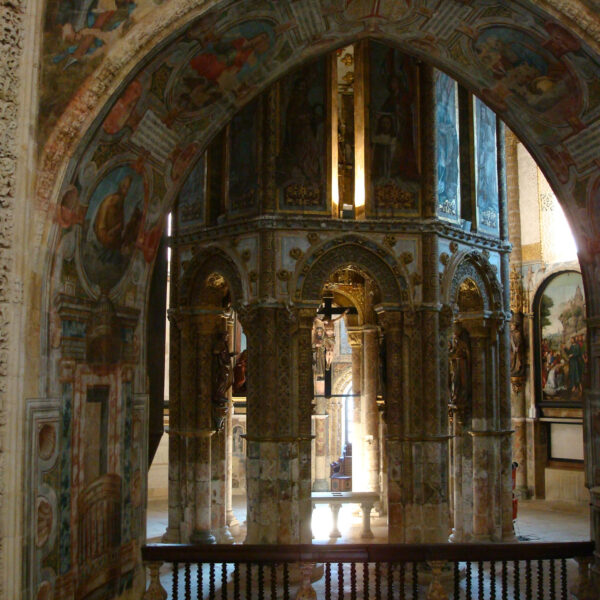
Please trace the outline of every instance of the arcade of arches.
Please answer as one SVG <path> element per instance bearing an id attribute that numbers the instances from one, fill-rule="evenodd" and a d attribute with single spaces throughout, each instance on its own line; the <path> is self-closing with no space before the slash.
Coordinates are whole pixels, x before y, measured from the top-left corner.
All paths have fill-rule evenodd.
<path id="1" fill-rule="evenodd" d="M 0 593 L 9 598 L 141 598 L 148 468 L 163 433 L 166 290 L 169 276 L 168 541 L 201 543 L 227 540 L 234 474 L 243 474 L 247 511 L 247 543 L 310 543 L 311 491 L 340 486 L 378 493 L 391 542 L 513 541 L 511 462 L 518 460 L 517 487 L 522 495 L 565 494 L 590 503 L 592 538 L 600 544 L 600 72 L 600 20 L 596 1 L 325 0 L 101 1 L 78 6 L 63 0 L 35 3 L 3 1 L 0 188 L 0 457 Z M 568 252 L 565 212 L 577 244 Z"/>

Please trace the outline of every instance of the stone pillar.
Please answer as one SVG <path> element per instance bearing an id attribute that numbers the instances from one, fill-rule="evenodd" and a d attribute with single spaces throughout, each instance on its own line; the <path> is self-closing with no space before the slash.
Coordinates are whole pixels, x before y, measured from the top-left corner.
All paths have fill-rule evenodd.
<path id="1" fill-rule="evenodd" d="M 232 420 L 234 409 L 231 388 L 228 393 L 229 401 L 229 406 L 226 418 L 225 427 L 226 442 L 225 447 L 225 522 L 231 534 L 237 535 L 239 531 L 239 523 L 232 510 L 232 481 L 233 429 Z M 234 333 L 234 323 L 233 319 L 227 319 L 227 330 L 229 334 L 230 345 L 230 349 L 233 353 L 235 344 Z"/>
<path id="2" fill-rule="evenodd" d="M 240 319 L 243 324 L 248 343 L 247 436 L 247 543 L 270 544 L 311 543 L 310 525 L 312 513 L 310 460 L 311 440 L 311 419 L 313 395 L 312 353 L 311 338 L 314 309 L 292 313 L 282 305 L 256 305 L 240 311 Z"/>
<path id="3" fill-rule="evenodd" d="M 328 439 L 329 437 L 329 463 L 339 460 L 342 452 L 341 443 L 341 425 L 342 427 L 341 410 L 342 402 L 340 398 L 332 398 L 328 400 L 329 430 Z"/>
<path id="4" fill-rule="evenodd" d="M 348 329 L 348 340 L 352 350 L 352 380 L 353 406 L 353 432 L 352 463 L 352 491 L 365 491 L 367 484 L 365 470 L 366 466 L 365 461 L 364 424 L 363 413 L 364 393 L 366 382 L 366 367 L 363 356 L 363 331 L 361 327 Z M 344 426 L 343 420 L 340 425 Z"/>
<path id="5" fill-rule="evenodd" d="M 600 318 L 598 306 L 589 295 L 585 300 L 591 308 L 587 310 L 592 314 L 588 318 L 588 332 L 587 341 L 589 354 L 586 387 L 584 394 L 584 429 L 586 487 L 590 488 L 591 510 L 591 538 L 595 543 L 594 562 L 591 568 L 593 589 L 599 589 L 600 585 Z"/>
<path id="6" fill-rule="evenodd" d="M 180 328 L 182 324 L 176 311 L 169 311 L 170 329 L 169 378 L 169 425 L 166 431 L 168 435 L 168 527 L 161 541 L 168 543 L 178 543 L 180 539 L 180 525 L 183 520 L 183 501 L 182 486 L 184 479 L 182 468 L 185 464 L 184 459 L 184 446 L 181 436 L 177 433 L 181 418 L 180 406 L 181 356 L 181 346 L 183 342 Z"/>
<path id="7" fill-rule="evenodd" d="M 377 404 L 377 383 L 379 367 L 379 348 L 377 328 L 365 326 L 363 330 L 363 370 L 364 374 L 361 398 L 362 452 L 362 469 L 364 474 L 361 491 L 379 492 L 379 483 L 378 470 L 379 466 L 378 445 L 378 438 L 379 414 Z"/>
<path id="8" fill-rule="evenodd" d="M 194 320 L 195 327 L 191 329 L 194 335 L 195 353 L 195 369 L 187 372 L 190 379 L 190 372 L 195 374 L 196 383 L 195 387 L 196 393 L 187 395 L 183 401 L 189 405 L 187 424 L 183 424 L 182 430 L 195 441 L 187 445 L 196 454 L 192 457 L 194 464 L 194 506 L 192 511 L 193 517 L 189 539 L 190 543 L 215 543 L 214 526 L 224 526 L 224 444 L 220 443 L 217 465 L 219 476 L 218 480 L 220 507 L 219 518 L 213 521 L 212 500 L 213 487 L 212 440 L 214 432 L 212 417 L 212 379 L 213 347 L 216 335 L 223 330 L 222 317 L 220 313 L 197 315 Z"/>
<path id="9" fill-rule="evenodd" d="M 386 352 L 385 418 L 387 427 L 386 440 L 388 463 L 387 473 L 388 501 L 388 537 L 390 543 L 405 542 L 407 537 L 405 532 L 406 522 L 405 512 L 406 496 L 404 487 L 410 480 L 410 474 L 409 463 L 405 462 L 403 454 L 404 450 L 403 442 L 404 412 L 401 400 L 408 382 L 402 376 L 404 364 L 406 360 L 407 345 L 404 343 L 402 330 L 403 324 L 403 313 L 387 311 L 379 315 L 384 327 L 384 340 Z"/>
<path id="10" fill-rule="evenodd" d="M 323 398 L 319 398 L 316 402 L 315 414 L 313 415 L 314 433 L 314 481 L 312 487 L 313 491 L 329 491 L 330 487 L 329 470 L 329 419 L 326 408 L 327 404 L 327 399 Z"/>

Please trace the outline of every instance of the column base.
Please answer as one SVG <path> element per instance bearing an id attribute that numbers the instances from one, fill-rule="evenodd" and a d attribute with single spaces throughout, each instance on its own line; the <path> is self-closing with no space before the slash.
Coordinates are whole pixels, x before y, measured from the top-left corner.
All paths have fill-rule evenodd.
<path id="1" fill-rule="evenodd" d="M 240 533 L 240 524 L 236 517 L 231 512 L 231 517 L 230 519 L 229 514 L 226 519 L 227 524 L 231 533 L 234 537 L 238 536 Z"/>
<path id="2" fill-rule="evenodd" d="M 316 479 L 313 484 L 312 491 L 317 492 L 325 491 L 329 491 L 330 487 L 330 483 L 328 479 Z"/>
<path id="3" fill-rule="evenodd" d="M 234 539 L 229 527 L 227 525 L 216 530 L 214 536 L 216 540 L 216 543 L 221 544 L 233 544 L 235 540 Z"/>
<path id="4" fill-rule="evenodd" d="M 190 538 L 190 543 L 195 544 L 216 544 L 216 539 L 210 530 L 196 530 L 191 533 Z"/>
<path id="5" fill-rule="evenodd" d="M 180 529 L 177 527 L 167 527 L 167 528 L 161 539 L 162 543 L 180 543 Z"/>

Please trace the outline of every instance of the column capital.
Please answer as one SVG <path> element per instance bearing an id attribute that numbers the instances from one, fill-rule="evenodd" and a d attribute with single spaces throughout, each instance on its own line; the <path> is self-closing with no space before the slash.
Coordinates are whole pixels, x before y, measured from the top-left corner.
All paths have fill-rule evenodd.
<path id="1" fill-rule="evenodd" d="M 362 327 L 348 327 L 347 332 L 349 345 L 353 348 L 361 348 L 363 341 L 363 331 Z"/>

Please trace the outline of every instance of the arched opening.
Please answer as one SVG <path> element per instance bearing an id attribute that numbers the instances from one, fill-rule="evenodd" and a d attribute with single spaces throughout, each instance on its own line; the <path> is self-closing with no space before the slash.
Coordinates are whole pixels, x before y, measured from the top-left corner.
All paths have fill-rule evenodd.
<path id="1" fill-rule="evenodd" d="M 310 395 L 307 391 L 306 382 L 296 373 L 292 371 L 287 376 L 281 377 L 281 373 L 286 374 L 289 369 L 289 365 L 286 361 L 285 356 L 295 356 L 295 360 L 302 355 L 295 345 L 304 344 L 302 352 L 306 351 L 306 328 L 299 328 L 304 333 L 299 333 L 295 330 L 297 326 L 292 318 L 285 313 L 282 298 L 289 292 L 291 297 L 292 293 L 297 293 L 294 299 L 318 301 L 323 298 L 319 296 L 320 286 L 313 286 L 319 277 L 310 278 L 310 271 L 320 260 L 316 250 L 327 253 L 328 258 L 334 255 L 327 252 L 332 248 L 346 255 L 347 261 L 359 260 L 370 254 L 382 257 L 377 270 L 372 273 L 374 277 L 382 285 L 382 295 L 381 302 L 385 311 L 390 305 L 395 303 L 406 309 L 411 302 L 430 306 L 438 300 L 436 296 L 436 284 L 432 282 L 438 278 L 440 273 L 437 268 L 430 265 L 425 268 L 419 262 L 419 268 L 409 269 L 408 265 L 413 261 L 421 260 L 419 256 L 421 240 L 417 243 L 403 238 L 399 241 L 393 238 L 397 233 L 394 228 L 382 228 L 377 230 L 373 238 L 362 244 L 349 243 L 348 236 L 339 236 L 336 240 L 334 231 L 328 233 L 319 240 L 320 229 L 313 224 L 304 230 L 299 219 L 311 215 L 311 193 L 303 193 L 299 199 L 296 194 L 292 194 L 293 189 L 289 190 L 289 194 L 282 197 L 270 196 L 269 187 L 265 186 L 266 191 L 264 195 L 265 201 L 264 206 L 266 214 L 271 214 L 281 207 L 287 208 L 296 217 L 300 217 L 294 223 L 301 232 L 293 239 L 282 242 L 280 238 L 274 235 L 270 237 L 262 232 L 260 238 L 253 238 L 249 231 L 241 228 L 239 233 L 234 232 L 235 226 L 228 233 L 216 232 L 210 232 L 207 237 L 208 241 L 226 249 L 234 256 L 234 261 L 238 265 L 246 265 L 243 269 L 243 283 L 239 283 L 243 291 L 244 302 L 240 302 L 239 309 L 247 301 L 267 306 L 271 303 L 279 302 L 276 314 L 265 310 L 258 318 L 258 324 L 254 323 L 252 314 L 244 316 L 249 323 L 248 331 L 253 330 L 248 336 L 254 336 L 255 347 L 268 342 L 265 331 L 269 331 L 273 337 L 273 330 L 281 329 L 283 337 L 290 335 L 290 339 L 281 340 L 277 342 L 277 349 L 271 353 L 255 357 L 254 365 L 256 370 L 253 377 L 249 376 L 249 382 L 254 379 L 256 387 L 254 391 L 258 399 L 258 385 L 262 391 L 269 391 L 263 382 L 258 382 L 260 375 L 258 369 L 263 366 L 268 370 L 268 377 L 264 377 L 268 382 L 275 381 L 276 394 L 281 394 L 281 398 L 286 398 L 292 393 L 302 398 L 300 405 L 297 412 L 291 411 L 284 414 L 284 421 L 291 424 L 289 431 L 277 429 L 277 423 L 268 422 L 268 427 L 273 427 L 282 437 L 289 433 L 294 427 L 298 426 L 300 432 L 294 430 L 294 435 L 298 434 L 298 447 L 302 447 L 302 456 L 306 456 L 306 443 L 309 432 L 304 429 L 310 418 L 306 400 Z M 174 141 L 172 158 L 163 158 L 163 164 L 168 165 L 166 178 L 154 188 L 157 176 L 140 175 L 140 171 L 145 172 L 143 165 L 137 165 L 139 172 L 128 162 L 126 167 L 122 163 L 107 164 L 98 174 L 98 181 L 94 180 L 94 185 L 85 184 L 85 174 L 92 179 L 96 176 L 88 169 L 84 168 L 87 159 L 91 156 L 100 160 L 102 156 L 102 144 L 89 150 L 89 154 L 84 158 L 78 157 L 81 161 L 77 168 L 73 167 L 70 173 L 78 172 L 74 178 L 84 182 L 82 188 L 87 190 L 83 196 L 94 199 L 95 202 L 103 203 L 108 196 L 114 196 L 120 193 L 124 196 L 123 200 L 133 216 L 135 212 L 135 204 L 129 197 L 129 190 L 120 190 L 120 184 L 124 179 L 119 169 L 126 168 L 133 171 L 131 175 L 132 180 L 138 181 L 139 177 L 144 178 L 143 195 L 150 194 L 148 202 L 144 201 L 144 226 L 139 228 L 137 237 L 135 241 L 143 255 L 143 262 L 140 258 L 139 252 L 136 260 L 131 259 L 131 266 L 129 262 L 130 258 L 126 247 L 119 248 L 121 266 L 126 263 L 126 268 L 131 270 L 131 275 L 139 276 L 139 281 L 143 281 L 147 274 L 145 270 L 150 268 L 154 239 L 156 233 L 160 231 L 159 221 L 155 220 L 156 212 L 153 206 L 153 193 L 155 189 L 160 189 L 160 193 L 164 193 L 160 199 L 166 205 L 173 201 L 180 189 L 184 189 L 193 196 L 200 189 L 206 186 L 223 191 L 224 182 L 227 178 L 227 173 L 212 170 L 211 165 L 221 164 L 221 166 L 235 163 L 236 156 L 231 153 L 227 154 L 233 143 L 238 143 L 240 148 L 248 149 L 249 162 L 256 161 L 260 162 L 265 155 L 273 157 L 275 153 L 263 152 L 264 148 L 258 149 L 247 141 L 253 137 L 244 137 L 250 127 L 259 126 L 261 118 L 264 118 L 265 106 L 274 101 L 272 97 L 261 99 L 252 106 L 249 103 L 245 114 L 238 115 L 236 126 L 229 125 L 227 131 L 221 134 L 203 157 L 197 160 L 197 153 L 202 152 L 207 146 L 206 142 L 233 113 L 233 107 L 223 108 L 222 117 L 216 118 L 212 122 L 207 122 L 206 115 L 203 111 L 210 106 L 217 113 L 217 106 L 225 107 L 225 104 L 218 104 L 222 100 L 221 96 L 215 96 L 214 103 L 207 103 L 205 108 L 203 98 L 207 91 L 200 86 L 200 90 L 195 89 L 199 86 L 192 82 L 193 88 L 185 90 L 169 89 L 168 95 L 170 103 L 165 111 L 158 111 L 166 119 L 162 121 L 165 126 L 161 130 L 167 138 L 171 128 L 169 121 L 177 123 L 178 127 L 187 127 L 192 119 L 187 117 L 192 116 L 200 122 L 204 117 L 205 131 L 196 138 L 187 138 L 183 141 L 178 140 Z M 569 101 L 568 95 L 561 97 L 560 102 L 554 103 L 546 95 L 546 91 L 541 89 L 540 93 L 550 105 L 545 107 L 531 106 L 518 90 L 511 90 L 513 96 L 503 105 L 499 93 L 492 84 L 497 83 L 493 81 L 494 69 L 488 63 L 487 67 L 493 75 L 487 72 L 487 77 L 482 77 L 481 81 L 485 80 L 490 84 L 490 88 L 483 88 L 480 82 L 477 89 L 494 104 L 494 108 L 505 110 L 508 120 L 518 126 L 515 128 L 528 134 L 537 156 L 548 171 L 554 174 L 552 181 L 558 187 L 565 183 L 560 180 L 561 166 L 565 168 L 568 176 L 570 166 L 563 165 L 564 156 L 558 156 L 548 148 L 553 140 L 544 139 L 543 143 L 536 136 L 533 126 L 531 127 L 519 120 L 516 115 L 517 109 L 527 105 L 525 113 L 534 120 L 538 117 L 555 123 L 557 130 L 562 122 L 556 124 L 558 107 L 563 108 Z M 373 145 L 378 147 L 373 149 L 372 156 L 381 155 L 382 171 L 375 174 L 381 178 L 382 188 L 390 192 L 391 200 L 382 192 L 375 203 L 371 207 L 374 211 L 368 216 L 378 218 L 395 218 L 401 215 L 404 219 L 414 208 L 415 192 L 409 186 L 404 191 L 393 179 L 401 179 L 392 175 L 392 164 L 394 153 L 392 147 L 394 140 L 390 140 L 390 135 L 386 128 L 389 127 L 383 115 L 379 115 L 379 123 L 380 129 L 379 134 L 374 126 L 371 130 L 378 139 L 373 141 Z M 399 320 L 404 333 L 396 338 L 389 333 L 395 331 L 399 324 L 387 319 L 388 315 L 381 316 L 383 321 L 387 320 L 384 326 L 384 332 L 388 332 L 388 338 L 386 342 L 387 354 L 391 365 L 407 369 L 404 365 L 410 364 L 410 370 L 405 370 L 402 374 L 406 379 L 410 379 L 410 375 L 415 373 L 419 367 L 417 360 L 421 360 L 421 365 L 427 362 L 422 357 L 419 359 L 409 355 L 410 344 L 418 344 L 418 348 L 422 342 L 420 336 L 422 331 L 427 331 L 427 327 L 435 327 L 426 318 L 421 319 L 420 312 L 417 316 L 407 311 Z M 263 213 L 247 211 L 252 195 L 252 191 L 261 190 L 264 182 L 260 181 L 248 187 L 241 185 L 238 180 L 230 180 L 227 184 L 228 193 L 216 193 L 219 198 L 228 198 L 230 205 L 221 205 L 215 202 L 209 204 L 204 223 L 208 228 L 212 227 L 217 228 L 221 226 L 226 227 L 229 216 L 235 215 L 235 219 L 245 220 Z M 453 217 L 450 221 L 452 226 L 460 227 L 462 231 L 471 235 L 472 231 L 468 223 L 475 224 L 475 234 L 480 233 L 501 236 L 501 223 L 494 221 L 493 214 L 491 217 L 484 198 L 480 206 L 463 204 L 461 199 L 460 211 L 446 202 L 450 199 L 447 193 L 445 198 L 446 208 L 450 207 L 446 214 Z M 191 208 L 180 215 L 181 219 L 179 223 L 180 229 L 177 235 L 182 242 L 178 259 L 177 269 L 182 269 L 186 263 L 194 262 L 191 253 L 191 247 L 199 243 L 198 238 L 194 238 L 193 226 L 198 224 L 200 220 L 196 211 L 204 199 L 196 197 L 197 203 L 190 202 Z M 276 441 L 260 438 L 260 431 L 248 432 L 250 437 L 247 441 L 246 446 L 247 456 L 253 460 L 269 460 L 268 455 L 272 454 L 272 448 L 267 451 L 267 444 L 280 443 L 280 438 Z M 268 23 L 257 24 L 258 20 L 254 25 L 254 32 L 258 38 L 256 47 L 253 51 L 259 65 L 263 66 L 275 64 L 262 55 L 266 53 L 258 42 L 262 39 L 266 45 L 265 36 L 260 34 L 266 32 L 269 39 L 269 43 L 280 48 L 284 45 L 282 40 L 276 34 L 274 39 L 268 33 L 274 28 Z M 404 398 L 413 396 L 419 393 L 409 384 L 393 378 L 398 374 L 390 372 L 389 368 L 385 376 L 388 390 L 392 389 L 396 393 Z M 120 128 L 121 122 L 118 118 L 119 114 L 125 115 L 132 106 L 126 105 L 127 111 L 121 110 L 126 100 L 123 95 L 119 110 L 110 111 L 111 119 L 106 118 L 102 125 L 103 131 L 102 135 L 116 135 L 110 131 L 111 123 L 117 127 L 119 134 L 126 129 L 124 125 Z M 138 301 L 139 297 L 144 296 L 139 291 L 132 289 L 124 281 L 123 286 L 115 285 L 112 291 L 113 300 L 133 299 L 132 304 Z M 444 175 L 447 171 L 451 173 L 457 171 L 453 167 L 456 157 L 455 155 L 444 167 L 443 172 L 438 173 L 439 181 L 444 179 L 444 190 L 454 190 L 457 185 L 454 177 Z M 487 243 L 482 236 L 475 240 L 479 250 L 492 251 L 495 266 L 501 266 L 501 253 L 496 245 Z M 490 173 L 489 165 L 483 165 L 473 174 L 475 181 L 471 182 L 474 188 L 480 188 L 482 181 L 487 181 L 493 177 L 494 168 Z M 458 66 L 458 62 L 446 65 L 452 74 L 460 74 L 463 80 L 471 83 L 476 80 L 476 76 L 467 72 L 467 68 Z M 514 39 L 517 34 L 497 30 L 489 32 L 483 31 L 484 35 L 480 36 L 483 41 L 494 34 L 502 38 L 504 42 L 511 39 L 517 46 L 520 40 Z M 274 70 L 268 76 L 262 73 L 262 78 L 257 76 L 256 85 L 260 86 L 267 81 L 274 79 L 279 72 L 283 73 L 292 63 L 291 58 L 288 62 L 282 61 L 281 71 Z M 75 288 L 79 285 L 78 281 L 79 271 L 69 271 L 68 267 L 65 271 L 65 289 Z M 349 211 L 352 215 L 344 215 L 344 210 L 335 214 L 333 218 L 351 216 L 356 217 L 360 216 L 360 198 L 354 195 L 353 202 L 347 205 L 354 207 Z M 475 42 L 474 48 L 467 46 L 467 56 L 470 57 L 465 64 L 471 63 L 475 64 L 478 56 L 486 53 Z M 142 120 L 133 119 L 127 127 L 131 127 L 131 132 L 127 131 L 127 135 L 137 133 L 136 140 L 143 140 L 143 127 L 141 127 Z M 416 52 L 431 58 L 431 48 L 427 47 L 427 43 L 434 44 L 429 38 L 423 38 L 420 44 L 415 44 Z M 88 288 L 105 283 L 110 286 L 114 283 L 112 279 L 105 277 L 104 273 L 99 271 L 94 280 L 87 282 Z M 155 82 L 154 75 L 137 73 L 141 76 L 139 82 L 142 87 L 146 86 L 149 88 L 158 83 L 158 75 Z M 318 102 L 314 102 L 311 106 L 313 110 L 311 114 L 315 121 L 311 121 L 309 129 L 314 133 L 318 128 L 319 115 Z M 239 34 L 243 29 L 235 30 L 224 26 L 217 31 L 223 35 L 223 40 L 229 43 L 233 38 L 233 34 Z M 160 163 L 159 147 L 149 145 L 148 149 L 151 155 L 147 162 L 156 167 L 156 163 Z M 397 424 L 401 423 L 400 407 L 386 406 L 390 419 Z M 98 315 L 104 315 L 106 323 L 110 324 L 112 318 L 107 303 L 98 303 Z M 436 264 L 438 257 L 429 239 L 425 235 L 422 242 L 425 246 L 426 255 L 430 250 Z M 483 111 L 477 114 L 477 110 L 482 110 L 477 100 L 473 102 L 477 105 L 475 113 L 480 117 L 475 123 L 476 127 L 481 124 L 485 125 L 485 117 L 490 116 Z M 472 290 L 467 289 L 458 291 L 465 301 L 471 296 L 475 306 L 480 310 L 480 306 L 472 295 Z M 416 166 L 422 168 L 424 173 L 428 167 L 424 161 L 427 152 L 419 152 Z M 550 60 L 546 53 L 542 56 L 553 64 L 557 62 L 564 66 L 559 50 L 555 47 L 554 59 Z M 276 540 L 283 542 L 292 538 L 284 536 L 280 530 L 276 534 L 264 539 L 268 541 Z M 403 534 L 403 539 L 418 539 L 422 533 L 415 524 L 414 530 L 409 535 Z M 239 80 L 231 90 L 238 91 L 251 80 L 243 80 L 246 74 L 240 75 Z M 461 237 L 451 226 L 452 235 L 448 239 L 452 238 L 452 243 L 464 243 L 465 237 Z M 438 487 L 437 482 L 427 492 L 426 497 L 435 496 L 443 486 L 443 481 Z M 422 210 L 417 211 L 411 216 L 419 217 L 432 216 L 427 211 L 432 211 L 423 204 Z M 79 269 L 83 264 L 83 269 L 94 270 L 90 262 L 89 257 L 80 260 Z M 439 401 L 439 389 L 434 400 L 434 410 L 439 412 L 443 408 L 443 403 Z M 397 438 L 392 440 L 393 444 L 402 444 L 400 424 L 397 431 L 391 435 Z M 282 87 L 288 86 L 286 94 L 288 98 L 292 95 L 289 89 L 294 89 L 294 81 L 297 81 L 297 77 L 287 82 Z M 562 69 L 561 82 L 571 81 L 571 71 Z M 192 171 L 196 174 L 195 185 L 191 184 L 192 178 L 187 178 L 184 188 L 180 187 L 186 178 L 185 174 Z M 69 209 L 73 194 L 60 196 L 64 201 L 65 208 Z M 202 48 L 194 48 L 194 56 L 206 57 L 208 53 Z M 324 214 L 331 215 L 333 199 L 329 204 L 325 203 L 319 208 L 325 207 Z M 64 229 L 77 228 L 77 217 L 72 221 L 68 221 Z M 405 499 L 400 500 L 397 496 L 394 500 L 394 509 L 406 504 Z M 303 54 L 298 54 L 296 61 L 317 50 L 312 47 Z M 93 189 L 99 190 L 102 184 L 106 185 L 106 191 L 98 192 L 99 196 L 95 199 Z M 374 173 L 363 172 L 362 176 L 372 183 Z M 92 215 L 93 210 L 88 207 L 90 224 L 99 218 Z M 140 108 L 148 106 L 141 103 L 139 108 L 147 116 L 149 125 L 153 115 L 148 116 L 148 111 L 144 112 Z M 255 90 L 247 91 L 247 96 L 240 96 L 242 104 Z M 420 424 L 417 416 L 412 424 L 419 431 Z M 389 112 L 392 113 L 398 108 L 400 101 L 396 100 L 395 104 Z M 397 228 L 402 234 L 407 232 L 406 228 L 404 224 Z M 281 228 L 293 228 L 282 219 Z M 579 47 L 577 51 L 582 53 L 587 57 L 587 49 Z M 541 44 L 539 38 L 543 26 L 539 26 L 536 39 Z M 437 349 L 435 357 L 435 365 L 433 369 L 429 367 L 429 375 L 437 366 Z M 459 163 L 461 167 L 468 162 L 463 158 L 459 157 Z M 350 163 L 345 163 L 341 165 L 347 174 Z M 137 153 L 133 152 L 133 156 L 129 157 L 135 165 Z M 402 300 L 391 300 L 398 292 Z M 258 114 L 256 122 L 247 115 Z M 202 293 L 207 293 L 207 300 L 212 292 L 206 288 Z M 344 14 L 344 19 L 353 19 L 352 14 Z M 190 32 L 190 39 L 195 40 L 196 32 Z M 378 108 L 384 113 L 385 100 Z M 565 197 L 569 199 L 571 192 L 565 189 Z M 477 223 L 477 211 L 481 212 L 481 219 Z M 130 218 L 126 217 L 124 227 L 131 222 Z M 495 305 L 491 304 L 486 309 L 496 310 Z M 284 111 L 290 111 L 289 103 L 285 105 Z M 321 267 L 327 267 L 327 262 L 320 262 Z M 443 513 L 443 497 L 439 504 Z M 474 239 L 467 236 L 467 245 Z M 393 125 L 399 129 L 401 123 L 397 122 Z M 300 450 L 289 447 L 291 453 Z M 465 50 L 464 46 L 467 42 L 461 42 L 461 48 Z M 253 72 L 253 65 L 245 71 Z M 450 106 L 446 114 L 453 114 Z M 201 175 L 207 175 L 207 180 L 202 180 Z M 366 232 L 368 227 L 364 226 L 361 232 Z M 399 456 L 402 452 L 394 452 L 394 456 Z M 579 159 L 585 160 L 585 156 L 578 155 Z M 260 422 L 258 416 L 255 412 L 256 422 Z M 468 93 L 463 90 L 461 93 L 464 97 Z M 220 157 L 225 156 L 224 162 L 220 162 Z M 285 258 L 278 258 L 277 251 Z M 419 83 L 423 84 L 427 81 L 423 78 Z M 255 532 L 255 539 L 259 539 L 259 534 Z M 326 94 L 335 95 L 330 91 L 326 90 Z M 368 186 L 364 186 L 358 189 L 366 190 Z M 372 187 L 377 188 L 376 179 Z M 301 207 L 295 212 L 290 209 Z M 93 223 L 88 231 L 94 230 Z M 414 64 L 407 71 L 409 75 Z M 419 104 L 421 110 L 427 108 Z M 298 182 L 294 182 L 288 187 L 292 187 Z M 262 487 L 260 493 L 266 495 Z M 442 254 L 448 249 L 445 245 Z M 527 32 L 523 32 L 523 36 L 527 37 Z M 589 175 L 590 181 L 593 179 L 593 175 Z M 298 310 L 302 310 L 300 301 Z M 180 523 L 185 520 L 178 517 Z M 134 139 L 131 143 L 135 146 L 136 143 Z M 306 479 L 305 472 L 301 479 Z M 423 280 L 427 286 L 422 287 Z M 486 69 L 477 63 L 479 68 Z M 236 73 L 228 73 L 233 77 Z M 451 213 L 453 207 L 456 214 Z M 335 46 L 340 42 L 336 39 Z M 193 97 L 185 98 L 186 94 Z M 163 127 L 153 123 L 158 128 Z M 488 133 L 493 128 L 488 127 Z M 398 193 L 400 189 L 405 194 Z M 276 407 L 270 406 L 271 411 Z M 481 62 L 485 65 L 485 58 Z M 184 105 L 188 101 L 192 104 Z M 393 343 L 388 342 L 391 337 Z M 249 410 L 256 409 L 249 406 Z M 354 33 L 348 36 L 355 37 Z M 66 186 L 63 191 L 66 195 Z M 85 284 L 85 275 L 82 280 Z M 304 515 L 306 508 L 302 509 Z M 398 56 L 393 52 L 393 57 Z M 573 152 L 578 152 L 576 147 Z M 368 165 L 368 160 L 363 163 Z M 85 196 L 88 192 L 92 195 Z M 444 240 L 444 245 L 449 240 Z M 398 358 L 399 352 L 402 359 Z M 366 130 L 362 130 L 363 136 Z M 368 197 L 368 191 L 364 192 Z M 318 213 L 317 208 L 313 212 Z M 404 287 L 400 282 L 404 281 Z M 126 333 L 124 339 L 128 339 Z M 304 363 L 303 368 L 308 367 Z M 399 31 L 402 26 L 398 25 Z M 111 270 L 110 276 L 114 275 Z M 407 338 L 402 341 L 401 337 Z M 272 418 L 268 415 L 267 420 Z M 243 238 L 239 241 L 237 237 Z M 282 243 L 281 247 L 276 245 Z M 300 116 L 307 116 L 300 113 Z M 522 42 L 524 38 L 519 38 Z M 73 185 L 70 181 L 68 185 Z M 303 295 L 305 291 L 308 295 Z M 243 295 L 238 295 L 239 299 Z M 276 368 L 271 367 L 276 364 Z M 556 54 L 560 55 L 557 59 Z M 363 152 L 365 147 L 363 143 Z M 340 164 L 338 160 L 338 169 Z M 442 257 L 440 253 L 440 262 Z M 188 83 L 184 84 L 189 87 Z M 220 89 L 219 93 L 224 90 Z"/>

